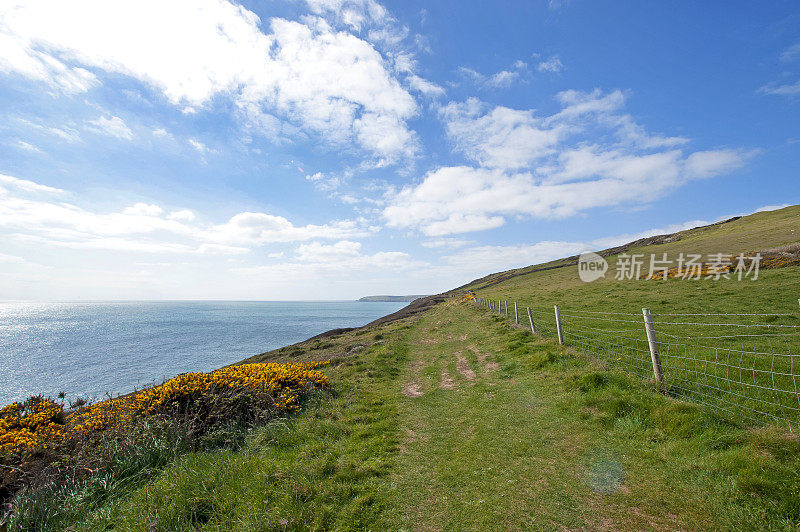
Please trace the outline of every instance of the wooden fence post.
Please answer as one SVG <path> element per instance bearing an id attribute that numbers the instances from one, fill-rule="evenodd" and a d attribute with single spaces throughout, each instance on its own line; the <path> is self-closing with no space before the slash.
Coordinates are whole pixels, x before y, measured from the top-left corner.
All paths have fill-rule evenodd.
<path id="1" fill-rule="evenodd" d="M 527 310 L 528 315 L 530 323 L 532 334 L 536 335 L 536 331 L 534 323 L 532 319 L 532 317 L 530 307 L 528 307 Z"/>
<path id="2" fill-rule="evenodd" d="M 653 368 L 654 374 L 656 381 L 663 385 L 664 382 L 662 368 L 658 346 L 651 314 L 650 308 L 642 308 L 646 331 Z"/>
<path id="3" fill-rule="evenodd" d="M 509 315 L 508 312 L 508 307 L 507 300 L 504 301 L 505 307 L 505 316 L 507 320 Z"/>
<path id="4" fill-rule="evenodd" d="M 519 321 L 518 312 L 517 303 L 515 300 L 514 304 L 514 308 L 515 320 L 516 325 L 519 325 Z"/>
<path id="5" fill-rule="evenodd" d="M 557 332 L 558 340 L 560 345 L 564 345 L 563 333 L 560 318 L 559 308 L 557 304 L 554 307 L 555 313 L 555 317 Z"/>

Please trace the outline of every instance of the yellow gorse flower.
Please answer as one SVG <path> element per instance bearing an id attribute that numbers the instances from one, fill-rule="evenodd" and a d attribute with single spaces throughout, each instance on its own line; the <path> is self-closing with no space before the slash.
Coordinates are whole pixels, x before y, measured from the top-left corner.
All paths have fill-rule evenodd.
<path id="1" fill-rule="evenodd" d="M 85 434 L 103 431 L 120 425 L 134 416 L 156 413 L 163 406 L 186 399 L 206 395 L 214 391 L 239 389 L 269 395 L 277 412 L 293 412 L 299 410 L 298 393 L 303 390 L 316 387 L 323 388 L 329 386 L 328 377 L 318 370 L 325 362 L 302 362 L 298 363 L 261 363 L 232 366 L 206 373 L 188 373 L 180 375 L 161 384 L 126 396 L 97 403 L 68 414 L 64 413 L 62 406 L 49 399 L 34 397 L 22 403 L 13 403 L 0 409 L 0 454 L 20 452 L 25 449 L 58 444 L 70 438 Z"/>

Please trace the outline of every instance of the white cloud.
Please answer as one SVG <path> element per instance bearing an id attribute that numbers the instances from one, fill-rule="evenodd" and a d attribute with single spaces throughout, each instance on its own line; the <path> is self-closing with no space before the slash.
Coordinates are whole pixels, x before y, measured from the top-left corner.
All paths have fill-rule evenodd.
<path id="1" fill-rule="evenodd" d="M 345 204 L 352 205 L 354 205 L 360 203 L 361 201 L 360 199 L 352 195 L 348 194 L 342 194 L 335 197 Z"/>
<path id="2" fill-rule="evenodd" d="M 56 195 L 65 193 L 64 190 L 44 185 L 28 180 L 18 178 L 11 176 L 0 174 L 0 197 L 2 197 L 4 189 L 3 185 L 14 188 L 20 191 L 26 192 L 50 194 L 56 194 Z"/>
<path id="3" fill-rule="evenodd" d="M 121 118 L 114 116 L 107 118 L 102 116 L 97 119 L 89 121 L 89 129 L 101 134 L 126 140 L 133 140 L 133 133 Z"/>
<path id="4" fill-rule="evenodd" d="M 466 77 L 471 79 L 480 86 L 492 88 L 505 88 L 509 86 L 527 72 L 528 64 L 518 59 L 510 70 L 502 70 L 490 75 L 485 75 L 473 69 L 466 67 L 459 67 L 458 71 Z"/>
<path id="5" fill-rule="evenodd" d="M 778 84 L 772 84 L 766 85 L 760 88 L 759 91 L 766 94 L 792 96 L 800 94 L 800 79 L 796 82 L 782 85 Z"/>
<path id="6" fill-rule="evenodd" d="M 563 64 L 557 55 L 554 55 L 544 61 L 539 62 L 537 66 L 537 70 L 541 72 L 557 73 L 563 70 Z"/>
<path id="7" fill-rule="evenodd" d="M 481 81 L 485 80 L 485 76 L 484 76 L 475 70 L 467 67 L 458 67 L 458 72 L 464 76 L 471 79 L 475 81 Z"/>
<path id="8" fill-rule="evenodd" d="M 47 196 L 64 193 L 62 190 L 0 174 L 0 227 L 17 239 L 65 247 L 173 253 L 239 254 L 271 242 L 295 242 L 316 239 L 338 239 L 364 237 L 373 234 L 379 228 L 368 226 L 365 219 L 336 221 L 325 224 L 296 226 L 284 217 L 256 212 L 245 212 L 234 215 L 225 223 L 213 224 L 197 222 L 194 213 L 188 210 L 166 212 L 161 206 L 142 202 L 131 205 L 118 212 L 96 212 L 65 202 L 48 200 Z"/>
<path id="9" fill-rule="evenodd" d="M 340 175 L 317 172 L 313 174 L 306 174 L 306 179 L 314 184 L 317 189 L 328 192 L 335 190 L 341 186 L 352 174 L 350 171 L 346 171 Z"/>
<path id="10" fill-rule="evenodd" d="M 122 212 L 124 215 L 158 217 L 163 213 L 163 209 L 159 206 L 152 204 L 148 204 L 141 202 L 125 208 Z"/>
<path id="11" fill-rule="evenodd" d="M 453 238 L 440 238 L 436 239 L 428 240 L 421 242 L 422 247 L 438 249 L 440 248 L 449 249 L 456 249 L 473 243 L 473 241 L 467 240 L 461 240 Z"/>
<path id="12" fill-rule="evenodd" d="M 26 38 L 18 34 L 0 32 L 0 49 L 4 51 L 0 56 L 0 73 L 16 73 L 35 80 L 44 82 L 56 89 L 69 93 L 78 93 L 86 91 L 98 83 L 96 76 L 83 68 L 68 66 L 53 55 L 34 48 Z M 10 8 L 15 6 L 6 6 Z"/>
<path id="13" fill-rule="evenodd" d="M 327 22 L 338 28 L 343 28 L 364 36 L 373 43 L 391 49 L 397 48 L 409 35 L 409 29 L 399 23 L 381 4 L 374 0 L 305 0 L 306 4 L 312 13 L 321 17 L 325 17 Z"/>
<path id="14" fill-rule="evenodd" d="M 193 138 L 189 138 L 191 139 L 188 139 L 188 143 L 199 152 L 204 154 L 210 151 L 208 147 L 205 144 L 198 140 Z"/>
<path id="15" fill-rule="evenodd" d="M 300 245 L 297 249 L 296 256 L 297 260 L 304 262 L 325 262 L 342 260 L 346 260 L 360 255 L 362 244 L 359 242 L 343 240 L 331 245 L 328 245 L 316 242 Z"/>
<path id="16" fill-rule="evenodd" d="M 507 87 L 511 85 L 520 75 L 518 71 L 512 71 L 504 70 L 494 74 L 487 79 L 486 82 L 487 85 L 493 87 Z"/>
<path id="17" fill-rule="evenodd" d="M 280 116 L 289 127 L 277 133 L 291 132 L 292 125 L 321 135 L 333 144 L 353 142 L 385 163 L 416 154 L 417 141 L 406 122 L 417 113 L 416 102 L 393 75 L 380 53 L 368 42 L 346 32 L 334 29 L 320 17 L 306 17 L 303 24 L 274 17 L 262 24 L 270 31 L 261 32 L 262 21 L 251 11 L 225 0 L 177 0 L 165 3 L 154 0 L 131 2 L 25 0 L 6 7 L 3 14 L 2 39 L 13 44 L 0 65 L 0 69 L 52 84 L 84 90 L 96 79 L 87 69 L 131 76 L 156 89 L 179 108 L 198 111 L 218 96 L 231 97 L 247 123 L 271 136 L 276 132 L 268 117 Z M 356 13 L 348 6 L 361 5 L 363 14 L 374 21 L 380 20 L 382 7 L 373 2 L 344 2 L 312 1 L 310 7 L 322 13 Z M 352 27 L 362 24 L 357 17 L 350 20 Z"/>
<path id="18" fill-rule="evenodd" d="M 34 153 L 42 153 L 42 150 L 36 146 L 27 142 L 20 140 L 18 140 L 16 144 L 20 149 Z"/>
<path id="19" fill-rule="evenodd" d="M 591 144 L 602 145 L 604 150 L 637 153 L 679 146 L 687 143 L 688 139 L 650 134 L 628 114 L 623 112 L 625 97 L 619 90 L 605 94 L 596 90 L 591 92 L 565 91 L 558 94 L 557 98 L 563 109 L 551 115 L 537 115 L 534 109 L 518 110 L 502 106 L 490 107 L 474 97 L 462 103 L 451 102 L 440 109 L 440 117 L 444 121 L 447 134 L 456 149 L 481 166 L 509 169 L 531 168 L 552 165 L 568 145 L 585 147 Z"/>
<path id="20" fill-rule="evenodd" d="M 686 158 L 685 165 L 685 169 L 688 175 L 692 178 L 705 178 L 729 172 L 741 167 L 743 161 L 757 155 L 757 151 L 744 152 L 740 150 L 720 149 L 721 150 L 703 151 L 693 153 Z"/>
<path id="21" fill-rule="evenodd" d="M 754 213 L 771 211 L 778 210 L 791 206 L 791 204 L 787 203 L 772 205 L 768 205 L 757 208 Z M 743 215 L 751 214 L 752 213 L 747 213 Z"/>
<path id="22" fill-rule="evenodd" d="M 585 251 L 598 251 L 622 245 L 641 239 L 659 235 L 671 234 L 730 219 L 735 216 L 746 216 L 754 213 L 783 208 L 790 205 L 767 206 L 736 215 L 729 214 L 710 220 L 692 220 L 637 232 L 603 237 L 589 241 L 544 241 L 533 244 L 523 244 L 500 246 L 478 246 L 462 250 L 456 253 L 443 257 L 444 265 L 455 271 L 496 271 L 535 265 L 579 254 Z"/>
<path id="23" fill-rule="evenodd" d="M 551 10 L 557 10 L 569 5 L 571 0 L 549 0 L 548 5 Z"/>
<path id="24" fill-rule="evenodd" d="M 466 167 L 443 167 L 428 173 L 419 185 L 403 187 L 383 213 L 389 226 L 400 228 L 419 228 L 425 235 L 434 236 L 463 233 L 496 228 L 504 224 L 506 217 L 523 215 L 540 218 L 566 217 L 597 207 L 606 207 L 629 203 L 645 203 L 656 199 L 692 179 L 705 178 L 724 173 L 744 164 L 751 154 L 729 150 L 696 152 L 687 158 L 678 150 L 652 154 L 631 155 L 616 151 L 600 151 L 591 146 L 567 150 L 559 156 L 557 164 L 544 179 L 530 172 L 509 173 L 504 170 Z"/>
<path id="25" fill-rule="evenodd" d="M 213 244 L 205 243 L 207 244 L 202 244 L 197 248 L 197 252 L 201 254 L 224 255 L 235 255 L 250 253 L 250 248 L 238 246 L 230 246 L 222 244 Z"/>
<path id="26" fill-rule="evenodd" d="M 194 221 L 196 218 L 195 214 L 190 210 L 184 209 L 182 210 L 172 211 L 167 215 L 167 219 L 188 222 Z"/>
<path id="27" fill-rule="evenodd" d="M 428 266 L 423 262 L 413 260 L 408 253 L 393 251 L 382 251 L 371 254 L 362 253 L 362 243 L 353 241 L 344 240 L 331 244 L 323 244 L 316 242 L 300 245 L 291 259 L 282 263 L 250 267 L 233 268 L 233 272 L 246 277 L 257 277 L 266 276 L 271 278 L 286 279 L 302 278 L 306 283 L 321 278 L 348 276 L 352 278 L 362 277 L 366 273 L 403 271 Z"/>
<path id="28" fill-rule="evenodd" d="M 505 223 L 505 219 L 501 216 L 491 216 L 483 213 L 477 214 L 454 212 L 450 212 L 445 218 L 438 220 L 427 220 L 422 228 L 423 233 L 428 236 L 436 236 L 465 233 L 485 230 L 497 228 L 501 226 Z"/>
<path id="29" fill-rule="evenodd" d="M 391 19 L 388 13 L 384 7 L 374 0 L 304 0 L 314 14 L 332 16 L 340 22 L 356 30 L 360 30 L 367 25 L 372 24 L 384 24 Z"/>
<path id="30" fill-rule="evenodd" d="M 377 228 L 366 227 L 363 220 L 351 220 L 337 221 L 322 225 L 295 226 L 290 221 L 283 217 L 264 213 L 244 212 L 233 216 L 227 223 L 215 225 L 203 233 L 204 237 L 215 242 L 245 246 L 252 246 L 275 242 L 291 242 L 315 239 L 335 239 L 367 236 L 375 232 Z"/>
<path id="31" fill-rule="evenodd" d="M 21 264 L 26 262 L 24 258 L 18 256 L 14 256 L 0 253 L 0 264 Z"/>
<path id="32" fill-rule="evenodd" d="M 558 94 L 557 99 L 562 105 L 562 110 L 552 115 L 538 116 L 534 110 L 517 110 L 502 106 L 490 107 L 474 97 L 461 103 L 451 102 L 440 109 L 440 116 L 444 122 L 447 134 L 457 149 L 482 166 L 511 169 L 530 167 L 535 163 L 540 164 L 555 156 L 568 140 L 573 144 L 603 142 L 610 146 L 623 146 L 627 149 L 650 149 L 679 146 L 689 141 L 680 137 L 667 137 L 650 134 L 629 115 L 620 111 L 624 105 L 624 95 L 619 90 L 604 94 L 596 90 L 591 92 L 565 91 Z"/>
<path id="33" fill-rule="evenodd" d="M 534 160 L 553 152 L 554 147 L 566 133 L 563 126 L 549 127 L 544 120 L 535 117 L 533 111 L 522 111 L 499 106 L 484 114 L 485 107 L 478 99 L 472 98 L 463 103 L 450 103 L 442 108 L 440 114 L 443 118 L 448 136 L 454 143 L 456 148 L 481 165 L 515 168 L 527 166 Z"/>
<path id="34" fill-rule="evenodd" d="M 797 58 L 800 58 L 800 42 L 799 42 L 789 47 L 782 53 L 780 57 L 781 61 L 786 62 L 790 62 Z"/>
<path id="35" fill-rule="evenodd" d="M 427 96 L 443 96 L 445 92 L 444 88 L 430 81 L 415 75 L 410 75 L 407 79 L 409 86 L 413 89 Z"/>
<path id="36" fill-rule="evenodd" d="M 444 257 L 444 263 L 455 269 L 464 270 L 479 270 L 494 271 L 500 269 L 504 270 L 546 262 L 579 253 L 587 249 L 586 244 L 573 242 L 553 241 L 545 241 L 534 244 L 525 244 L 506 246 L 482 246 L 466 249 L 454 254 Z"/>
<path id="37" fill-rule="evenodd" d="M 553 115 L 538 116 L 534 110 L 517 110 L 502 106 L 490 107 L 473 97 L 462 103 L 452 102 L 441 108 L 440 115 L 445 124 L 446 132 L 456 148 L 472 160 L 484 166 L 511 169 L 529 167 L 557 154 L 562 145 L 569 139 L 573 143 L 602 141 L 610 145 L 624 146 L 628 149 L 651 149 L 681 145 L 689 141 L 680 137 L 666 137 L 650 134 L 629 115 L 621 112 L 625 98 L 621 91 L 604 94 L 596 90 L 591 92 L 565 91 L 558 94 L 557 99 L 562 105 L 562 109 Z"/>
<path id="38" fill-rule="evenodd" d="M 38 280 L 37 275 L 52 269 L 52 267 L 33 262 L 21 256 L 0 253 L 0 275 L 9 277 L 15 281 L 22 279 Z"/>
<path id="39" fill-rule="evenodd" d="M 59 138 L 68 142 L 77 142 L 81 140 L 78 131 L 72 128 L 66 127 L 56 127 L 48 125 L 44 125 L 25 119 L 20 118 L 16 120 L 25 126 L 29 128 L 48 135 L 59 137 Z"/>
<path id="40" fill-rule="evenodd" d="M 783 83 L 773 82 L 759 88 L 759 92 L 770 95 L 795 96 L 800 95 L 800 80 L 792 83 Z M 800 41 L 784 50 L 780 57 L 780 61 L 787 63 L 791 62 L 800 57 Z"/>

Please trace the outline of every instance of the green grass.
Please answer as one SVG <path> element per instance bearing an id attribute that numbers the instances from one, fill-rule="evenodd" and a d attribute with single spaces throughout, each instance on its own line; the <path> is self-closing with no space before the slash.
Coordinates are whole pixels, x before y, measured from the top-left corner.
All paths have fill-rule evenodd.
<path id="1" fill-rule="evenodd" d="M 665 253 L 674 260 L 679 253 L 726 253 L 759 252 L 800 241 L 800 206 L 792 206 L 775 211 L 756 213 L 728 223 L 700 227 L 679 232 L 680 240 L 668 243 L 643 247 L 632 247 L 625 252 L 630 254 L 655 252 L 660 256 Z M 511 274 L 524 274 L 547 267 L 566 263 L 563 258 L 543 264 L 534 265 L 492 274 L 464 286 L 463 289 L 479 289 Z M 538 279 L 553 280 L 561 290 L 581 286 L 581 284 L 573 270 L 564 275 L 564 269 L 556 269 L 546 272 L 534 272 Z M 609 260 L 611 273 L 615 271 L 616 259 L 612 256 Z"/>
<path id="2" fill-rule="evenodd" d="M 649 380 L 623 370 L 615 356 L 589 358 L 586 351 L 603 354 L 579 332 L 588 322 L 564 317 L 570 346 L 560 346 L 551 338 L 534 336 L 475 305 L 454 298 L 422 314 L 395 323 L 306 342 L 253 357 L 247 361 L 334 360 L 326 370 L 334 388 L 308 398 L 301 413 L 240 434 L 234 443 L 217 442 L 199 453 L 157 444 L 142 447 L 108 473 L 89 486 L 63 485 L 18 501 L 19 509 L 40 520 L 38 529 L 107 530 L 550 530 L 577 529 L 644 530 L 794 530 L 800 528 L 800 439 L 781 428 L 763 426 L 665 394 Z M 538 308 L 537 325 L 552 327 L 551 308 L 630 312 L 629 334 L 642 342 L 641 307 L 660 312 L 795 312 L 770 323 L 795 324 L 800 271 L 797 267 L 762 271 L 759 281 L 601 281 L 583 284 L 572 267 L 520 275 L 478 290 L 480 296 L 507 299 Z M 732 252 L 763 249 L 796 241 L 800 209 L 792 208 L 692 232 L 679 242 L 655 247 L 654 251 Z M 665 374 L 675 375 L 674 354 L 665 350 Z M 690 327 L 677 327 L 672 332 L 689 337 Z M 739 364 L 759 366 L 755 359 Z M 643 377 L 650 372 L 645 357 Z"/>
<path id="3" fill-rule="evenodd" d="M 560 305 L 567 342 L 610 362 L 618 361 L 620 365 L 643 376 L 650 375 L 651 369 L 641 312 L 645 306 L 652 310 L 660 343 L 665 376 L 674 393 L 736 412 L 750 420 L 798 424 L 800 420 L 800 403 L 795 392 L 800 369 L 794 358 L 800 353 L 800 309 L 797 304 L 800 293 L 800 266 L 760 270 L 757 280 L 626 280 L 614 279 L 616 257 L 610 257 L 607 277 L 590 283 L 581 282 L 576 265 L 528 273 L 486 286 L 476 291 L 478 297 L 517 302 L 522 314 L 522 322 L 528 324 L 525 307 L 532 307 L 534 320 L 545 335 L 555 336 L 553 305 Z M 630 249 L 626 252 L 677 258 L 679 253 L 735 253 L 760 250 L 796 242 L 800 239 L 800 206 L 760 213 L 729 223 L 686 231 L 683 239 L 671 243 Z M 790 316 L 669 316 L 675 314 L 706 314 L 778 313 Z M 749 327 L 707 325 L 671 325 L 676 322 L 733 323 Z M 752 327 L 757 324 L 789 326 L 784 328 Z"/>
<path id="4" fill-rule="evenodd" d="M 270 424 L 251 433 L 241 449 L 186 454 L 144 484 L 133 487 L 74 523 L 74 530 L 553 530 L 557 529 L 674 530 L 789 530 L 800 521 L 800 443 L 777 429 L 753 429 L 699 407 L 666 398 L 645 381 L 611 370 L 549 340 L 532 336 L 475 307 L 451 301 L 413 321 L 397 323 L 354 336 L 330 340 L 332 350 L 357 340 L 364 349 L 327 370 L 335 386 L 332 394 L 318 393 L 299 416 Z"/>
<path id="5" fill-rule="evenodd" d="M 74 530 L 229 530 L 382 529 L 383 516 L 391 498 L 388 475 L 398 444 L 397 404 L 386 399 L 393 396 L 393 386 L 407 357 L 401 326 L 393 326 L 394 342 L 374 345 L 357 356 L 326 369 L 336 384 L 332 393 L 319 392 L 305 404 L 301 415 L 276 421 L 251 432 L 240 448 L 186 454 L 174 461 L 150 482 L 116 494 L 115 498 L 74 524 Z"/>
<path id="6" fill-rule="evenodd" d="M 671 400 L 631 375 L 610 371 L 549 341 L 532 337 L 476 309 L 439 309 L 416 328 L 410 356 L 413 363 L 404 378 L 419 381 L 423 396 L 404 398 L 403 420 L 410 437 L 394 478 L 401 492 L 407 494 L 394 514 L 398 528 L 427 528 L 444 530 L 599 528 L 622 530 L 661 529 L 789 529 L 798 519 L 796 440 L 772 431 L 753 431 L 699 407 Z M 493 355 L 480 363 L 477 356 L 467 356 L 477 378 L 470 382 L 453 368 L 457 352 Z M 442 389 L 440 376 L 443 368 L 457 381 L 455 389 Z M 783 451 L 764 451 L 763 441 L 770 441 Z M 488 363 L 495 362 L 500 366 L 492 371 Z"/>

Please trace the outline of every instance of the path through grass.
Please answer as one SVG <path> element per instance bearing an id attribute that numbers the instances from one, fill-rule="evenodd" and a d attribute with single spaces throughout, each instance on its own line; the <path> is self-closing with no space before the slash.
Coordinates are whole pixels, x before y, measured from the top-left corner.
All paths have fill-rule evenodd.
<path id="1" fill-rule="evenodd" d="M 413 330 L 404 383 L 414 383 L 420 394 L 405 394 L 400 408 L 404 440 L 393 478 L 402 497 L 393 509 L 394 526 L 404 529 L 460 530 L 525 529 L 691 530 L 789 528 L 798 516 L 796 454 L 764 451 L 768 446 L 796 449 L 797 443 L 769 431 L 750 432 L 693 406 L 663 398 L 645 384 L 623 374 L 604 371 L 549 341 L 534 338 L 479 310 L 452 304 L 427 315 Z"/>
<path id="2" fill-rule="evenodd" d="M 634 530 L 790 529 L 800 521 L 800 443 L 775 430 L 743 428 L 696 407 L 667 399 L 636 378 L 603 369 L 545 339 L 535 338 L 470 305 L 451 300 L 410 323 L 397 323 L 364 333 L 348 333 L 365 348 L 328 370 L 336 393 L 319 396 L 299 417 L 255 431 L 242 450 L 194 454 L 181 458 L 150 483 L 139 487 L 90 516 L 75 529 L 156 530 L 457 530 L 587 529 Z"/>

